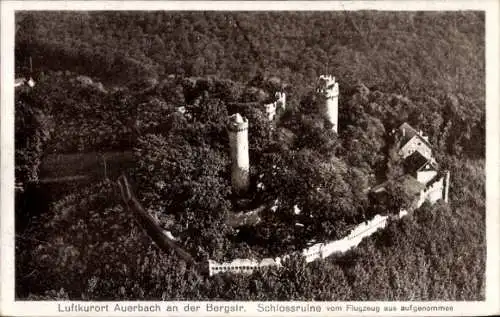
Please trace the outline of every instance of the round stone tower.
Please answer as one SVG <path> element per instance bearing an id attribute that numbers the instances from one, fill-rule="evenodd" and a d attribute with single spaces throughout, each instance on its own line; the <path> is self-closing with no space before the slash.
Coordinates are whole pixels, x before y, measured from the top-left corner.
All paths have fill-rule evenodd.
<path id="1" fill-rule="evenodd" d="M 338 132 L 338 107 L 339 87 L 338 82 L 335 81 L 335 77 L 328 75 L 321 75 L 319 79 L 323 81 L 323 93 L 325 94 L 326 100 L 325 109 L 324 107 L 325 114 L 328 120 L 332 124 L 334 132 Z"/>
<path id="2" fill-rule="evenodd" d="M 231 176 L 233 192 L 237 195 L 243 195 L 247 192 L 249 185 L 249 157 L 248 134 L 248 120 L 244 118 L 238 113 L 237 113 L 229 117 L 229 121 L 228 130 L 232 165 Z"/>

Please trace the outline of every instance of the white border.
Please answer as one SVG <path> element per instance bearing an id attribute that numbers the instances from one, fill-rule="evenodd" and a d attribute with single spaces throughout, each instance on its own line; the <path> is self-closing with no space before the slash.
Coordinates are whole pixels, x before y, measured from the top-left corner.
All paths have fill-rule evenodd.
<path id="1" fill-rule="evenodd" d="M 21 1 L 3 0 L 3 2 L 14 10 L 188 10 L 215 10 L 220 11 L 224 10 L 247 11 L 288 10 L 300 11 L 347 10 L 389 10 L 396 11 L 401 10 L 405 11 L 440 10 L 450 11 L 465 10 L 483 10 L 487 8 L 494 9 L 495 0 L 475 1 L 460 0 L 418 1 L 390 1 L 384 0 L 362 1 L 97 1 Z"/>
<path id="2" fill-rule="evenodd" d="M 18 1 L 1 0 L 1 7 L 1 103 L 0 184 L 1 227 L 0 274 L 1 279 L 0 298 L 0 315 L 21 316 L 35 315 L 40 316 L 62 315 L 57 310 L 57 302 L 14 302 L 14 170 L 13 166 L 14 158 L 14 118 L 13 113 L 14 87 L 14 11 L 19 10 L 250 10 L 254 11 L 271 10 L 358 10 L 362 9 L 383 10 L 425 11 L 432 10 L 486 10 L 486 99 L 487 119 L 486 156 L 487 212 L 486 216 L 487 258 L 486 302 L 425 302 L 427 304 L 453 304 L 454 311 L 446 315 L 486 315 L 500 313 L 499 288 L 500 281 L 499 268 L 499 204 L 500 158 L 499 141 L 499 68 L 498 59 L 500 55 L 499 46 L 499 2 L 495 0 L 467 1 L 450 0 L 446 1 L 289 1 L 213 1 L 167 1 Z M 233 315 L 255 315 L 256 302 L 231 302 L 244 304 L 249 310 L 246 314 Z M 386 306 L 392 302 L 370 302 L 364 304 Z M 388 313 L 382 312 L 382 315 L 407 315 L 408 313 Z M 118 315 L 146 315 L 143 313 L 121 313 Z M 406 305 L 417 305 L 424 302 L 410 302 Z M 328 315 L 353 315 L 345 312 Z M 427 311 L 417 315 L 434 315 Z M 98 315 L 116 315 L 111 312 Z M 405 302 L 394 302 L 403 306 Z M 214 315 L 204 311 L 203 315 Z M 176 302 L 181 305 L 187 302 Z"/>

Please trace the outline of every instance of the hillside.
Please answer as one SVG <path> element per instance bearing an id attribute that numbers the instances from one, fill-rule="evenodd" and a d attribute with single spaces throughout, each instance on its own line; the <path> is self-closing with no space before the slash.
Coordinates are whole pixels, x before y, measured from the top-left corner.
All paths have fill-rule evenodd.
<path id="1" fill-rule="evenodd" d="M 389 299 L 442 300 L 479 300 L 484 298 L 485 240 L 485 196 L 484 15 L 474 12 L 434 13 L 357 12 L 320 13 L 134 12 L 66 13 L 62 12 L 18 13 L 15 57 L 20 74 L 29 56 L 33 58 L 37 87 L 16 92 L 16 182 L 39 182 L 41 177 L 67 176 L 72 164 L 80 175 L 87 169 L 94 182 L 74 186 L 69 192 L 51 198 L 44 213 L 31 219 L 30 210 L 16 209 L 20 218 L 30 216 L 16 242 L 16 291 L 19 298 L 123 299 L 187 299 L 366 300 Z M 394 224 L 350 253 L 311 265 L 294 259 L 283 268 L 260 271 L 248 276 L 202 276 L 171 254 L 162 253 L 140 229 L 121 204 L 113 180 L 102 178 L 103 161 L 95 158 L 109 153 L 110 178 L 122 173 L 130 177 L 141 204 L 167 229 L 180 239 L 179 244 L 199 260 L 274 255 L 303 247 L 307 240 L 341 238 L 349 228 L 376 213 L 398 213 L 399 205 L 370 205 L 365 191 L 383 180 L 394 178 L 398 171 L 392 156 L 394 143 L 390 132 L 405 121 L 427 133 L 440 165 L 453 173 L 449 204 L 425 205 L 410 218 Z M 250 121 L 249 138 L 251 190 L 248 197 L 253 207 L 279 199 L 280 205 L 276 212 L 264 211 L 259 226 L 237 230 L 225 222 L 237 204 L 230 187 L 227 116 L 238 111 Z M 315 88 L 319 74 L 332 72 L 340 83 L 339 134 L 332 132 L 319 108 L 325 102 Z M 276 123 L 269 123 L 261 106 L 278 91 L 287 92 L 287 110 Z M 293 215 L 293 205 L 301 206 L 301 215 Z M 257 190 L 259 181 L 267 185 L 264 192 Z M 49 275 L 54 282 L 49 286 L 43 282 Z M 178 111 L 182 105 L 188 115 Z"/>
<path id="2" fill-rule="evenodd" d="M 403 94 L 409 97 L 424 94 L 434 98 L 439 92 L 461 93 L 479 101 L 484 94 L 484 14 L 476 12 L 414 12 L 410 13 L 357 11 L 353 12 L 209 12 L 154 12 L 146 14 L 139 12 L 67 12 L 19 13 L 16 18 L 19 28 L 16 35 L 17 63 L 26 65 L 28 53 L 33 56 L 35 68 L 71 70 L 114 83 L 130 83 L 136 79 L 156 78 L 170 74 L 187 76 L 214 75 L 239 81 L 246 81 L 258 75 L 275 76 L 298 87 L 310 85 L 321 73 L 333 72 L 346 83 L 363 82 L 367 87 L 377 86 L 380 90 Z"/>

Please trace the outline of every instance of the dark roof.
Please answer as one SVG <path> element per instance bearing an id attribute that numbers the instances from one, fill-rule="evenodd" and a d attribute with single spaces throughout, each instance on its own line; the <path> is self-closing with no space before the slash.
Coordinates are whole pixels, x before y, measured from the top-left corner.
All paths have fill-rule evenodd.
<path id="1" fill-rule="evenodd" d="M 429 162 L 429 160 L 425 157 L 418 151 L 415 151 L 409 156 L 404 160 L 403 165 L 406 173 L 413 173 L 419 170 Z"/>
<path id="2" fill-rule="evenodd" d="M 404 146 L 406 143 L 416 135 L 420 140 L 430 148 L 432 148 L 431 145 L 419 132 L 406 122 L 405 122 L 399 126 L 398 129 L 400 135 L 402 136 L 401 143 L 400 147 Z"/>

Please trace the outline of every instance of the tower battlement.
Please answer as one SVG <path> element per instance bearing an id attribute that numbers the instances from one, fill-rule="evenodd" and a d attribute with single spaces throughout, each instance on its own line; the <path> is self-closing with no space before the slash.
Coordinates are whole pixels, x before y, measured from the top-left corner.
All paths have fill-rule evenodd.
<path id="1" fill-rule="evenodd" d="M 320 87 L 321 91 L 325 93 L 328 99 L 329 98 L 338 97 L 339 93 L 339 86 L 334 76 L 330 75 L 322 75 L 319 77 L 320 83 Z"/>
<path id="2" fill-rule="evenodd" d="M 229 119 L 228 130 L 232 132 L 237 132 L 242 131 L 248 129 L 248 120 L 240 115 L 241 114 L 237 113 L 235 114 L 230 116 Z"/>
<path id="3" fill-rule="evenodd" d="M 335 77 L 332 75 L 320 75 L 319 79 L 325 81 L 327 87 L 334 84 L 336 81 Z"/>

